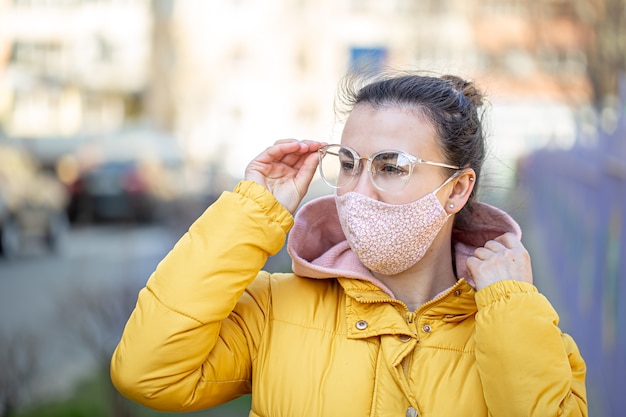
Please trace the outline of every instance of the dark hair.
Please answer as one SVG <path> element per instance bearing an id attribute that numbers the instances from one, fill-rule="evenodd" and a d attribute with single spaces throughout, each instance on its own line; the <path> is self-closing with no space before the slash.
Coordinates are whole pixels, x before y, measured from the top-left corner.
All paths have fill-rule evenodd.
<path id="1" fill-rule="evenodd" d="M 485 159 L 485 140 L 482 122 L 484 97 L 473 83 L 452 75 L 435 76 L 412 74 L 377 74 L 371 79 L 359 74 L 348 75 L 340 87 L 335 102 L 336 115 L 347 115 L 357 104 L 366 104 L 376 107 L 392 106 L 397 107 L 404 107 L 420 112 L 432 126 L 436 132 L 445 162 L 449 164 L 474 169 L 476 176 L 476 184 L 468 202 L 471 212 L 471 204 L 474 200 L 482 166 Z"/>

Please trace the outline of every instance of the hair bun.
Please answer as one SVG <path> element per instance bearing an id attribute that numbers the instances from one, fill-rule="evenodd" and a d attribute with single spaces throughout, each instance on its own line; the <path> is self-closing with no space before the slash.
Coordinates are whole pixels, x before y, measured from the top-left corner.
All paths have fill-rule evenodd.
<path id="1" fill-rule="evenodd" d="M 467 98 L 470 102 L 476 106 L 480 106 L 483 104 L 484 96 L 482 93 L 474 83 L 470 81 L 467 81 L 457 76 L 451 75 L 445 75 L 441 77 L 444 80 L 448 81 L 453 89 Z"/>

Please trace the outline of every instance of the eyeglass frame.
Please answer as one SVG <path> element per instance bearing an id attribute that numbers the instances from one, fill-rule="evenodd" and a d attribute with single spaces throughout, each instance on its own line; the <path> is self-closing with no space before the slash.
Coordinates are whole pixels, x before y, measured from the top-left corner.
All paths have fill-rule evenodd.
<path id="1" fill-rule="evenodd" d="M 339 189 L 346 186 L 352 182 L 354 178 L 358 177 L 362 171 L 361 160 L 367 160 L 366 168 L 371 182 L 377 190 L 385 192 L 389 191 L 382 188 L 376 183 L 372 169 L 372 162 L 374 158 L 381 154 L 388 153 L 396 153 L 407 157 L 410 163 L 409 168 L 409 172 L 402 188 L 395 191 L 400 191 L 404 189 L 410 180 L 412 174 L 416 165 L 421 164 L 435 166 L 452 169 L 458 171 L 463 169 L 463 167 L 437 162 L 425 160 L 418 157 L 410 153 L 404 151 L 393 149 L 389 149 L 378 151 L 368 157 L 362 156 L 353 148 L 339 144 L 328 144 L 318 148 L 319 162 L 319 169 L 322 180 L 329 186 L 335 189 Z M 322 166 L 323 164 L 323 159 L 326 154 L 330 154 L 339 157 L 339 153 L 328 152 L 329 147 L 338 147 L 338 149 L 348 149 L 352 154 L 358 156 L 355 159 L 356 165 L 352 172 L 356 169 L 357 174 L 350 175 L 350 179 L 346 184 L 339 186 L 334 185 L 325 177 Z"/>

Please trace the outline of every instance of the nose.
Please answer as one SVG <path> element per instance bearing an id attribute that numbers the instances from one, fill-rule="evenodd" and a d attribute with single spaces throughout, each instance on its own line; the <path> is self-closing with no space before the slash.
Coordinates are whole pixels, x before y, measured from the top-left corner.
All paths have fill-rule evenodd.
<path id="1" fill-rule="evenodd" d="M 378 191 L 374 185 L 369 171 L 371 168 L 368 161 L 363 161 L 360 171 L 350 184 L 352 187 L 351 189 L 345 191 L 353 191 L 371 198 L 377 199 Z"/>

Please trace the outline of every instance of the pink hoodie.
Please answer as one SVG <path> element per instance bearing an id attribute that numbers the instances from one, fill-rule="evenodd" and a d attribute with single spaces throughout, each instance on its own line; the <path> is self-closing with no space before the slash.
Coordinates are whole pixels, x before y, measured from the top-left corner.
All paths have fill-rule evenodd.
<path id="1" fill-rule="evenodd" d="M 359 260 L 350 248 L 343 233 L 338 217 L 335 202 L 335 196 L 330 195 L 315 199 L 302 206 L 295 216 L 295 222 L 288 239 L 287 248 L 293 262 L 292 268 L 294 273 L 304 277 L 324 279 L 323 278 L 345 277 L 367 281 L 376 285 L 391 296 L 392 292 L 377 279 L 371 273 Z M 457 276 L 466 278 L 469 282 L 466 264 L 467 258 L 472 255 L 475 249 L 484 245 L 487 241 L 509 231 L 521 238 L 521 230 L 517 223 L 506 213 L 492 206 L 482 203 L 474 203 L 470 224 L 455 225 L 452 236 L 455 252 Z"/>

